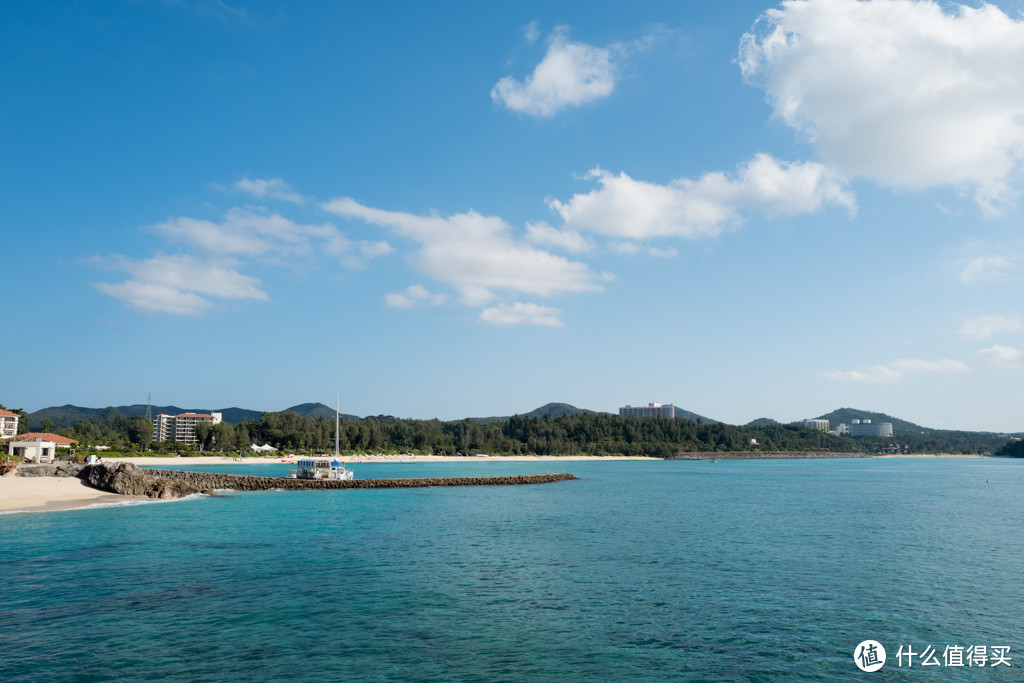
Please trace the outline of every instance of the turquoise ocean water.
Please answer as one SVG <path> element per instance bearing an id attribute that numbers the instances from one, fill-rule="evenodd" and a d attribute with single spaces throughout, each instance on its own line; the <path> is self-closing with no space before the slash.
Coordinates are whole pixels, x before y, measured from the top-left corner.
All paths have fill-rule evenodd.
<path id="1" fill-rule="evenodd" d="M 887 459 L 881 460 L 666 462 L 581 461 L 552 464 L 492 462 L 353 465 L 358 477 L 467 476 L 566 470 L 582 480 L 540 486 L 240 493 L 132 506 L 0 516 L 0 681 L 231 680 L 613 681 L 634 679 L 695 681 L 1024 680 L 1024 461 L 997 459 Z M 952 667 L 941 665 L 945 646 L 1009 646 L 1010 666 Z M 854 667 L 854 648 L 865 639 L 878 640 L 888 651 L 887 665 L 871 675 Z M 936 649 L 940 666 L 896 666 L 898 646 Z M 194 469 L 284 475 L 286 464 Z"/>

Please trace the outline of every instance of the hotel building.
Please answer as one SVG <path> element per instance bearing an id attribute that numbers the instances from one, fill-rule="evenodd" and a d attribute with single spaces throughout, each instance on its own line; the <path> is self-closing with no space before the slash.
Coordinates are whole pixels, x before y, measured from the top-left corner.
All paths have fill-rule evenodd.
<path id="1" fill-rule="evenodd" d="M 893 424 L 888 422 L 873 423 L 870 419 L 862 420 L 853 419 L 848 426 L 848 432 L 851 437 L 864 436 L 870 436 L 893 437 Z"/>
<path id="2" fill-rule="evenodd" d="M 829 420 L 825 419 L 806 419 L 802 421 L 802 425 L 810 429 L 825 432 L 829 432 Z"/>
<path id="3" fill-rule="evenodd" d="M 18 427 L 19 414 L 6 410 L 0 409 L 0 439 L 4 439 L 16 436 Z"/>
<path id="4" fill-rule="evenodd" d="M 635 407 L 628 404 L 619 408 L 619 416 L 624 417 L 650 417 L 671 418 L 675 418 L 675 408 L 674 403 L 664 405 L 657 403 L 650 403 L 645 407 Z"/>
<path id="5" fill-rule="evenodd" d="M 206 414 L 194 413 L 185 413 L 174 416 L 165 414 L 160 414 L 154 417 L 153 422 L 154 431 L 153 436 L 154 441 L 168 443 L 172 442 L 192 445 L 198 442 L 196 435 L 196 426 L 201 423 L 207 423 L 213 425 L 222 422 L 222 413 L 215 412 Z"/>

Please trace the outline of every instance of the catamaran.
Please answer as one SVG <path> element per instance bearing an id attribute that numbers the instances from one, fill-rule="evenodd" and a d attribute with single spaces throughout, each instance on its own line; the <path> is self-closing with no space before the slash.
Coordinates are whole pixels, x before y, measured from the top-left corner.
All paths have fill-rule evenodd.
<path id="1" fill-rule="evenodd" d="M 297 461 L 297 468 L 294 473 L 289 475 L 290 478 L 305 479 L 352 480 L 355 474 L 340 462 L 340 394 L 337 400 L 336 413 L 335 453 L 333 459 L 323 458 L 302 458 Z"/>

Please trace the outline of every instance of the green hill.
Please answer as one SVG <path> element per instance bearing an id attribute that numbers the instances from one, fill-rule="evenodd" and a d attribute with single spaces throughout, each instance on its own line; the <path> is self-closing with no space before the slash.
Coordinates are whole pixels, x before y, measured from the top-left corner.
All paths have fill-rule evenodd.
<path id="1" fill-rule="evenodd" d="M 40 429 L 42 420 L 49 420 L 53 428 L 68 428 L 83 420 L 103 421 L 110 416 L 118 414 L 131 417 L 146 415 L 147 408 L 146 404 L 137 404 L 103 408 L 88 408 L 70 405 L 49 407 L 30 413 L 28 417 L 29 429 Z M 202 408 L 192 408 L 186 409 L 175 406 L 162 406 L 152 405 L 152 415 L 165 414 L 174 415 L 190 412 L 201 413 L 218 412 L 222 413 L 224 421 L 234 424 L 258 419 L 262 413 L 258 411 L 235 408 L 225 408 L 213 410 Z"/>
<path id="2" fill-rule="evenodd" d="M 705 424 L 714 424 L 721 421 L 711 419 L 699 414 L 677 407 L 675 409 L 675 418 L 681 418 L 688 419 Z"/>
<path id="3" fill-rule="evenodd" d="M 842 423 L 851 424 L 854 419 L 862 421 L 866 419 L 872 422 L 888 422 L 892 424 L 894 436 L 905 434 L 929 434 L 940 430 L 924 427 L 886 414 L 850 408 L 840 408 L 815 419 L 828 419 L 832 430 Z"/>
<path id="4" fill-rule="evenodd" d="M 286 409 L 282 412 L 289 411 L 294 412 L 300 415 L 311 417 L 322 417 L 334 420 L 336 409 L 321 403 L 304 403 Z M 363 419 L 358 416 L 344 413 L 340 416 L 344 421 L 349 421 Z"/>

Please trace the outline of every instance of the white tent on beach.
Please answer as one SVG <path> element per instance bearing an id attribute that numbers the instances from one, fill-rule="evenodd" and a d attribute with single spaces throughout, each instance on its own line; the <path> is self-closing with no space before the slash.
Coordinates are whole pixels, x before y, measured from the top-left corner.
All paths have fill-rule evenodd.
<path id="1" fill-rule="evenodd" d="M 266 444 L 262 446 L 256 444 L 252 444 L 252 450 L 259 453 L 275 453 L 279 450 L 273 447 Z"/>

